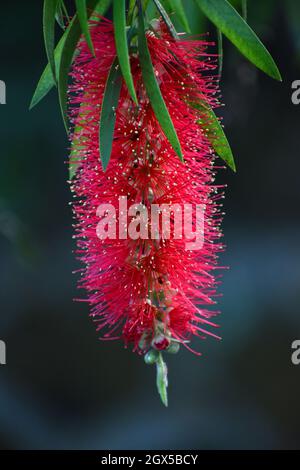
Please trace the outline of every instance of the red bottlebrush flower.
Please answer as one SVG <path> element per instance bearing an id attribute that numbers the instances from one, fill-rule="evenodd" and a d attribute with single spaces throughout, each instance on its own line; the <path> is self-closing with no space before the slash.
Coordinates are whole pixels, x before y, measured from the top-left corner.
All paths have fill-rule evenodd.
<path id="1" fill-rule="evenodd" d="M 147 32 L 147 39 L 156 77 L 182 147 L 184 163 L 180 161 L 161 129 L 152 109 L 144 87 L 138 56 L 133 52 L 131 56 L 131 68 L 139 104 L 138 109 L 129 95 L 126 85 L 122 83 L 119 105 L 116 111 L 116 124 L 111 157 L 106 173 L 102 170 L 99 158 L 99 142 L 98 129 L 102 102 L 108 73 L 116 55 L 112 23 L 104 19 L 99 23 L 92 24 L 91 31 L 96 57 L 92 56 L 85 42 L 81 42 L 72 72 L 73 83 L 70 89 L 71 119 L 74 126 L 71 160 L 79 165 L 71 187 L 76 196 L 73 206 L 76 223 L 77 253 L 85 265 L 79 287 L 86 289 L 93 319 L 104 339 L 122 338 L 126 345 L 131 342 L 135 351 L 146 354 L 154 348 L 153 361 L 161 361 L 160 351 L 176 352 L 180 343 L 190 349 L 188 344 L 192 336 L 215 336 L 208 328 L 217 326 L 210 320 L 217 313 L 208 310 L 215 302 L 217 281 L 215 276 L 218 252 L 222 250 L 218 201 L 222 196 L 214 182 L 214 154 L 201 123 L 206 104 L 213 108 L 218 104 L 216 99 L 217 85 L 211 74 L 216 66 L 206 51 L 208 44 L 205 40 L 174 40 L 160 22 L 156 32 Z M 202 229 L 204 234 L 200 249 L 187 249 L 188 237 L 183 234 L 181 238 L 167 237 L 160 222 L 157 233 L 153 234 L 153 219 L 143 227 L 139 224 L 140 238 L 119 237 L 120 219 L 124 214 L 120 204 L 121 195 L 129 206 L 135 204 L 147 209 L 149 215 L 153 204 L 180 209 L 185 205 L 204 207 Z M 106 222 L 107 213 L 98 210 L 100 204 L 108 204 L 116 209 L 106 229 L 111 238 L 99 237 L 99 222 Z M 129 228 L 130 222 L 142 220 L 138 211 L 135 216 L 126 215 L 125 229 Z M 170 232 L 176 227 L 175 211 L 170 213 Z M 198 230 L 194 213 L 191 227 Z M 201 102 L 200 111 L 192 104 Z M 166 372 L 164 363 L 160 371 Z"/>

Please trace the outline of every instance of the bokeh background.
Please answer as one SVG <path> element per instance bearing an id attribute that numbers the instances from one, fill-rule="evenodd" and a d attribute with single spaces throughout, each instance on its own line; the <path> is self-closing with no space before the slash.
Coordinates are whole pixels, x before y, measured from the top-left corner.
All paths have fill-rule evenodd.
<path id="1" fill-rule="evenodd" d="M 273 81 L 258 71 L 241 56 L 228 41 L 224 41 L 224 72 L 221 88 L 225 106 L 221 111 L 239 170 L 236 175 L 229 170 L 219 172 L 218 180 L 229 186 L 224 204 L 226 215 L 223 225 L 227 250 L 221 258 L 222 264 L 231 266 L 223 277 L 220 320 L 223 338 L 221 342 L 210 339 L 195 345 L 205 353 L 199 358 L 183 350 L 175 357 L 168 358 L 170 371 L 169 408 L 163 408 L 155 389 L 155 369 L 118 343 L 98 341 L 94 327 L 88 317 L 88 305 L 71 301 L 77 294 L 76 277 L 70 273 L 79 267 L 73 256 L 72 224 L 66 160 L 68 144 L 61 119 L 56 95 L 53 91 L 37 108 L 29 112 L 28 106 L 38 78 L 45 64 L 41 23 L 42 1 L 3 2 L 0 23 L 1 79 L 7 84 L 7 104 L 0 106 L 1 129 L 0 192 L 0 338 L 7 343 L 7 365 L 0 367 L 0 447 L 4 449 L 271 449 L 300 448 L 300 368 L 291 364 L 291 342 L 300 338 L 300 226 L 299 221 L 300 189 L 299 180 L 300 168 L 299 139 L 300 107 L 291 103 L 291 82 L 300 78 L 300 10 L 297 0 L 249 0 L 249 22 L 271 51 L 279 66 L 284 80 L 282 84 Z M 195 34 L 209 29 L 213 40 L 216 31 L 192 10 L 192 0 L 185 2 Z"/>

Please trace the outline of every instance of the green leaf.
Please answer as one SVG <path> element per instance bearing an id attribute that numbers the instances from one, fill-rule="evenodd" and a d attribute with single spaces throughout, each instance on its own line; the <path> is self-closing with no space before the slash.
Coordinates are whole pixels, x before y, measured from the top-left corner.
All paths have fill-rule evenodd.
<path id="1" fill-rule="evenodd" d="M 157 18 L 158 14 L 157 8 L 156 7 L 154 3 L 154 1 L 151 1 L 147 3 L 147 7 L 146 10 L 143 3 L 143 5 L 144 11 L 146 15 L 146 17 L 149 21 L 154 19 Z"/>
<path id="2" fill-rule="evenodd" d="M 130 25 L 133 23 L 133 17 L 135 10 L 136 4 L 136 0 L 129 0 L 128 14 L 127 17 L 127 24 Z"/>
<path id="3" fill-rule="evenodd" d="M 116 119 L 116 111 L 118 104 L 122 82 L 122 76 L 117 57 L 112 65 L 106 82 L 101 110 L 99 132 L 99 144 L 100 154 L 103 170 L 106 171 L 110 159 L 112 147 L 114 131 Z"/>
<path id="4" fill-rule="evenodd" d="M 81 32 L 81 27 L 77 17 L 76 17 L 71 28 L 70 29 L 63 46 L 61 54 L 60 64 L 58 80 L 58 88 L 59 102 L 62 116 L 65 128 L 68 134 L 67 102 L 67 98 L 68 76 L 69 71 Z M 97 0 L 87 0 L 87 8 L 92 12 L 97 4 Z"/>
<path id="5" fill-rule="evenodd" d="M 43 11 L 43 31 L 45 47 L 48 60 L 54 81 L 56 83 L 55 63 L 54 56 L 55 32 L 55 20 L 57 8 L 58 0 L 44 0 Z"/>
<path id="6" fill-rule="evenodd" d="M 194 1 L 188 0 L 182 0 L 183 6 L 185 10 L 189 23 L 191 31 L 191 34 L 196 35 L 202 34 L 206 32 L 208 30 L 207 23 L 208 22 L 207 18 L 203 13 L 198 7 L 198 6 Z"/>
<path id="7" fill-rule="evenodd" d="M 169 30 L 169 31 L 173 38 L 177 40 L 178 39 L 178 35 L 174 26 L 168 14 L 159 0 L 153 0 L 157 8 L 165 23 Z"/>
<path id="8" fill-rule="evenodd" d="M 177 14 L 178 18 L 180 21 L 186 32 L 190 33 L 191 31 L 187 17 L 185 13 L 185 10 L 181 0 L 168 0 L 171 9 Z"/>
<path id="9" fill-rule="evenodd" d="M 143 79 L 148 96 L 155 114 L 161 126 L 163 131 L 177 154 L 182 161 L 183 159 L 181 147 L 172 121 L 162 95 L 154 73 L 145 33 L 144 19 L 141 4 L 139 4 L 139 17 L 138 40 L 138 44 L 139 56 Z"/>
<path id="10" fill-rule="evenodd" d="M 99 20 L 99 17 L 100 16 L 104 16 L 110 6 L 112 0 L 98 0 L 98 2 L 94 9 L 94 11 L 90 17 L 90 18 L 95 20 Z M 96 15 L 100 15 L 98 16 Z"/>
<path id="11" fill-rule="evenodd" d="M 77 13 L 81 28 L 89 48 L 94 57 L 95 55 L 94 47 L 93 45 L 89 29 L 88 18 L 86 0 L 75 0 Z"/>
<path id="12" fill-rule="evenodd" d="M 63 10 L 62 6 L 63 2 L 62 0 L 58 0 L 57 6 L 56 7 L 56 11 L 55 18 L 59 26 L 63 29 L 65 29 L 64 18 Z"/>
<path id="13" fill-rule="evenodd" d="M 201 112 L 201 118 L 197 121 L 205 131 L 208 139 L 212 145 L 217 155 L 224 160 L 231 169 L 236 173 L 236 167 L 231 149 L 228 141 L 225 134 L 222 126 L 219 120 L 216 116 L 213 110 L 205 104 L 200 102 L 190 104 Z"/>
<path id="14" fill-rule="evenodd" d="M 54 81 L 49 64 L 47 64 L 40 78 L 31 101 L 29 109 L 31 109 L 39 103 L 55 85 Z M 69 34 L 73 34 L 74 22 L 77 21 L 77 15 L 75 15 L 72 20 L 67 27 L 58 44 L 55 49 L 54 54 L 56 69 L 56 75 L 59 75 L 60 64 L 62 51 L 66 40 Z M 95 10 L 92 14 L 91 18 L 95 12 L 100 15 L 104 15 L 109 7 L 111 0 L 98 0 Z M 80 30 L 79 33 L 78 40 L 80 36 Z"/>
<path id="15" fill-rule="evenodd" d="M 168 398 L 167 394 L 168 380 L 167 375 L 168 373 L 167 366 L 163 359 L 161 352 L 159 352 L 158 358 L 156 362 L 156 368 L 157 374 L 156 379 L 157 389 L 163 404 L 167 407 L 168 405 Z"/>
<path id="16" fill-rule="evenodd" d="M 59 101 L 62 117 L 67 134 L 68 132 L 67 101 L 68 74 L 70 67 L 81 32 L 81 28 L 77 16 L 74 22 L 64 43 L 61 54 L 59 71 L 58 80 L 58 91 Z"/>
<path id="17" fill-rule="evenodd" d="M 62 0 L 62 11 L 65 16 L 65 20 L 66 20 L 68 24 L 70 21 L 70 15 L 69 17 L 68 11 L 65 5 L 64 0 Z"/>
<path id="18" fill-rule="evenodd" d="M 273 78 L 281 81 L 281 75 L 271 55 L 253 31 L 238 13 L 230 4 L 227 0 L 196 0 L 199 6 L 205 14 L 221 31 L 241 52 L 244 56 L 260 69 Z"/>
<path id="19" fill-rule="evenodd" d="M 70 156 L 69 161 L 69 180 L 72 180 L 75 175 L 78 168 L 80 167 L 81 161 L 77 161 L 77 152 L 80 147 L 80 135 L 78 138 L 78 134 L 85 124 L 86 115 L 86 111 L 81 111 L 85 106 L 84 97 L 83 99 L 83 103 L 80 108 L 79 111 L 80 120 L 77 123 L 74 130 L 74 137 L 72 143 Z M 110 5 L 111 0 L 100 0 L 96 6 L 93 12 L 90 17 L 91 18 L 97 21 L 99 18 L 97 15 L 103 16 L 106 12 Z"/>
<path id="20" fill-rule="evenodd" d="M 131 73 L 129 55 L 126 28 L 125 0 L 121 0 L 117 2 L 113 2 L 113 9 L 114 31 L 116 47 L 119 62 L 123 76 L 128 88 L 130 94 L 134 102 L 138 105 L 138 102 L 134 86 L 133 78 Z"/>
<path id="21" fill-rule="evenodd" d="M 55 84 L 49 63 L 48 63 L 43 72 L 41 76 L 37 85 L 31 101 L 29 109 L 31 109 L 39 103 L 55 85 Z M 68 35 L 74 21 L 74 18 L 68 26 L 55 49 L 54 54 L 55 63 L 56 69 L 56 73 L 58 73 L 60 65 L 61 54 L 67 35 Z"/>

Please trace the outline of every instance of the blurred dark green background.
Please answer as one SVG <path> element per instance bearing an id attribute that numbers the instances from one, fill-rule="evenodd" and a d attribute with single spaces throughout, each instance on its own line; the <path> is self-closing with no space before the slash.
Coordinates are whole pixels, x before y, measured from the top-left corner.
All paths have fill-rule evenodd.
<path id="1" fill-rule="evenodd" d="M 41 23 L 42 1 L 3 2 L 0 23 L 1 78 L 7 85 L 7 104 L 0 106 L 1 129 L 0 190 L 0 287 L 1 295 L 0 338 L 7 343 L 7 365 L 0 367 L 0 447 L 8 449 L 78 448 L 87 449 L 158 449 L 299 448 L 300 392 L 300 368 L 291 364 L 291 342 L 300 338 L 300 248 L 299 244 L 300 166 L 299 143 L 300 108 L 291 103 L 291 82 L 300 78 L 300 18 L 298 1 L 249 0 L 249 22 L 271 51 L 279 66 L 284 79 L 282 84 L 273 81 L 255 69 L 226 40 L 222 94 L 226 107 L 222 109 L 226 130 L 236 157 L 238 172 L 236 176 L 228 170 L 220 172 L 218 180 L 229 185 L 224 204 L 226 215 L 223 227 L 228 248 L 221 261 L 232 268 L 224 275 L 220 305 L 223 342 L 208 339 L 197 345 L 205 354 L 201 359 L 185 351 L 170 359 L 169 409 L 162 407 L 155 389 L 155 370 L 118 343 L 98 341 L 94 327 L 88 317 L 88 305 L 71 301 L 77 295 L 76 277 L 70 273 L 79 266 L 73 258 L 72 222 L 69 202 L 71 198 L 66 180 L 68 147 L 55 93 L 51 93 L 37 108 L 29 112 L 28 107 L 36 82 L 45 64 Z M 213 39 L 216 32 L 191 10 L 192 0 L 186 3 L 195 33 L 208 28 Z"/>

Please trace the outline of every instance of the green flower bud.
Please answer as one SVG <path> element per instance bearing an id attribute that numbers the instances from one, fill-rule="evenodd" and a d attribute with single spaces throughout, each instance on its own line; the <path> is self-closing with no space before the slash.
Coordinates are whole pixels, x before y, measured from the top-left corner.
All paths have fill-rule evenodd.
<path id="1" fill-rule="evenodd" d="M 158 351 L 151 349 L 145 354 L 144 359 L 145 363 L 149 365 L 156 363 L 156 362 L 158 358 Z"/>
<path id="2" fill-rule="evenodd" d="M 178 353 L 178 352 L 180 348 L 180 344 L 177 342 L 172 342 L 168 348 L 166 350 L 167 353 L 174 354 Z"/>

